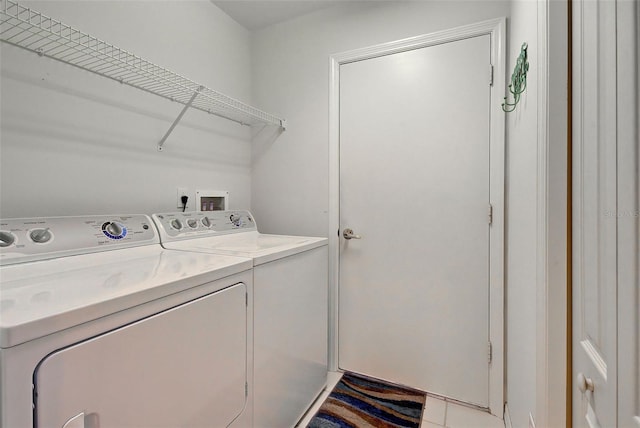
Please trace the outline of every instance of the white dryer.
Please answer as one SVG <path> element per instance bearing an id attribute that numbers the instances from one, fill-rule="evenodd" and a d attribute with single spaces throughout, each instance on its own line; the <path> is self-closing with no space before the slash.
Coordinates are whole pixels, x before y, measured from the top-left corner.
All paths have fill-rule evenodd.
<path id="1" fill-rule="evenodd" d="M 248 337 L 251 337 L 252 311 L 247 303 L 252 281 L 250 259 L 165 250 L 160 246 L 157 232 L 150 218 L 143 215 L 18 219 L 0 220 L 0 427 L 177 427 L 251 425 L 247 389 L 251 375 Z"/>
<path id="2" fill-rule="evenodd" d="M 248 211 L 215 211 L 209 212 L 154 214 L 153 219 L 159 228 L 162 245 L 168 249 L 253 258 L 254 300 L 254 426 L 258 428 L 287 428 L 296 424 L 326 385 L 328 353 L 328 239 L 322 238 L 260 234 L 253 217 Z"/>

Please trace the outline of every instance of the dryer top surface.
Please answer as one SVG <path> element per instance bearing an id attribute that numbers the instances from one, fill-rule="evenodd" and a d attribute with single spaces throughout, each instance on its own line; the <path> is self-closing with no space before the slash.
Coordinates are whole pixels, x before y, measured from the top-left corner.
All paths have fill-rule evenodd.
<path id="1" fill-rule="evenodd" d="M 153 214 L 152 218 L 158 228 L 162 244 L 164 248 L 252 258 L 255 266 L 264 263 L 292 255 L 328 244 L 328 239 L 319 237 L 296 236 L 263 234 L 258 232 L 256 222 L 250 212 L 241 210 L 228 211 Z"/>
<path id="2" fill-rule="evenodd" d="M 327 238 L 279 235 L 262 234 L 256 231 L 241 233 L 181 241 L 164 243 L 165 248 L 234 256 L 252 258 L 255 266 L 261 264 L 329 244 Z"/>

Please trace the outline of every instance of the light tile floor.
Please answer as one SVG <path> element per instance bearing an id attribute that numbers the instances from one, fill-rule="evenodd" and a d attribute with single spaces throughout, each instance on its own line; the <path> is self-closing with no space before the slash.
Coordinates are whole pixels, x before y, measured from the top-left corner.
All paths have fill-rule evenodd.
<path id="1" fill-rule="evenodd" d="M 504 424 L 502 420 L 485 412 L 478 410 L 447 400 L 429 395 L 426 401 L 421 424 L 421 428 L 439 428 L 443 427 L 452 428 L 504 428 Z M 307 426 L 310 421 L 334 387 L 342 377 L 342 373 L 336 372 L 329 372 L 328 377 L 327 386 L 300 422 L 296 426 L 296 428 L 303 428 Z"/>
<path id="2" fill-rule="evenodd" d="M 428 395 L 426 401 L 422 419 L 421 428 L 433 428 L 437 427 L 458 428 L 504 428 L 504 424 L 503 420 L 483 411 L 462 405 L 455 402 L 445 400 L 441 398 Z"/>

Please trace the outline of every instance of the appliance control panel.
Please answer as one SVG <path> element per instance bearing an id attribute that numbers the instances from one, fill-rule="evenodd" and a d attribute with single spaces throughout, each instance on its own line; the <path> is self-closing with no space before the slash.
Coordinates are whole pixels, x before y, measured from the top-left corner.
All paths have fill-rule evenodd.
<path id="1" fill-rule="evenodd" d="M 158 228 L 160 233 L 161 240 L 176 240 L 201 237 L 221 235 L 240 232 L 257 231 L 257 226 L 250 212 L 239 210 L 233 211 L 182 212 L 171 213 L 153 214 L 152 217 Z"/>
<path id="2" fill-rule="evenodd" d="M 96 252 L 159 243 L 159 239 L 151 219 L 145 215 L 121 215 L 101 216 L 50 217 L 34 218 L 8 219 L 0 220 L 0 265 Z"/>

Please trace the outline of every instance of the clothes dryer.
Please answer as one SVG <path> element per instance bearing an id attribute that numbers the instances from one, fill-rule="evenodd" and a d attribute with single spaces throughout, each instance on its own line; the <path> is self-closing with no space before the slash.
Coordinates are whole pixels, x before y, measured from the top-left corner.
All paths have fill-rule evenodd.
<path id="1" fill-rule="evenodd" d="M 248 211 L 215 211 L 204 212 L 154 214 L 152 218 L 158 226 L 163 247 L 167 249 L 252 258 L 253 262 L 254 297 L 254 426 L 260 428 L 293 427 L 301 418 L 326 385 L 328 353 L 328 240 L 324 238 L 261 234 L 253 217 Z"/>
<path id="2" fill-rule="evenodd" d="M 150 218 L 142 215 L 16 219 L 0 220 L 0 423 L 1 428 L 26 427 L 138 427 L 251 426 L 247 388 L 251 381 L 248 337 L 252 336 L 252 308 L 247 306 L 252 284 L 252 259 L 238 257 L 204 255 L 200 253 L 167 251 L 160 246 L 157 232 Z"/>

